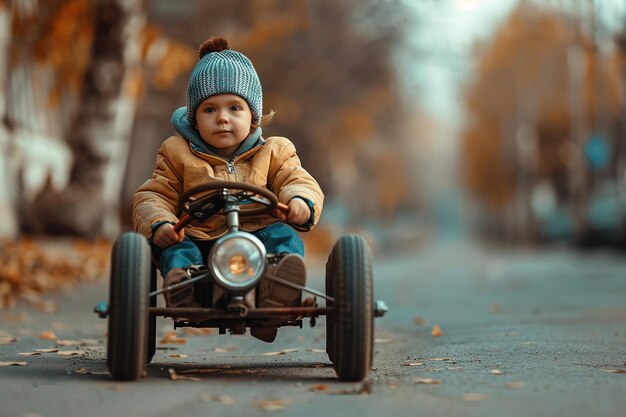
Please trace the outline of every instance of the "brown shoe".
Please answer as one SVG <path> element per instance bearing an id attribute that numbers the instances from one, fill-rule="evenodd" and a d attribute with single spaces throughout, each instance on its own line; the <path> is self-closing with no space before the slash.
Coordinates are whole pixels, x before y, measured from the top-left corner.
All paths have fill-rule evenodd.
<path id="1" fill-rule="evenodd" d="M 167 307 L 183 307 L 198 306 L 194 297 L 194 283 L 169 290 L 164 291 L 163 293 Z M 194 266 L 186 268 L 175 268 L 169 271 L 164 278 L 163 287 L 164 288 L 180 283 L 191 278 L 192 272 L 198 270 L 198 268 Z"/>
<path id="2" fill-rule="evenodd" d="M 250 331 L 251 335 L 258 339 L 263 341 L 269 343 L 273 342 L 276 338 L 278 329 L 275 327 L 266 327 L 264 328 L 251 328 Z"/>
<path id="3" fill-rule="evenodd" d="M 277 282 L 264 276 L 259 286 L 259 307 L 289 307 L 301 305 L 301 297 L 302 291 Z M 306 282 L 306 270 L 303 258 L 297 254 L 286 254 L 278 263 L 275 267 L 270 265 L 266 274 L 289 282 L 300 286 L 304 286 Z"/>

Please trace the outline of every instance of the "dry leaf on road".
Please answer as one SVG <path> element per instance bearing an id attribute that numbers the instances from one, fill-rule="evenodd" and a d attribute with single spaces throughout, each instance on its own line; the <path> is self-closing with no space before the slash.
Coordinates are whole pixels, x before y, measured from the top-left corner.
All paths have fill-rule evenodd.
<path id="1" fill-rule="evenodd" d="M 0 362 L 0 367 L 13 366 L 24 366 L 28 363 L 26 362 L 22 362 L 13 361 L 9 362 Z"/>
<path id="2" fill-rule="evenodd" d="M 390 338 L 376 338 L 374 341 L 375 344 L 385 344 L 392 343 L 394 340 Z"/>
<path id="3" fill-rule="evenodd" d="M 496 375 L 500 375 L 504 374 L 504 372 L 498 369 L 492 369 L 488 372 L 491 374 Z"/>
<path id="4" fill-rule="evenodd" d="M 70 350 L 66 351 L 59 351 L 57 352 L 59 356 L 81 356 L 85 354 L 85 351 L 81 350 Z"/>
<path id="5" fill-rule="evenodd" d="M 32 351 L 30 352 L 19 352 L 18 355 L 21 356 L 30 356 L 41 355 L 41 353 L 39 352 Z"/>
<path id="6" fill-rule="evenodd" d="M 176 331 L 172 331 L 168 333 L 160 340 L 159 344 L 184 344 L 187 342 L 186 338 L 182 338 L 177 336 Z"/>
<path id="7" fill-rule="evenodd" d="M 481 401 L 487 399 L 487 395 L 483 393 L 465 393 L 463 396 L 463 400 L 468 401 Z"/>
<path id="8" fill-rule="evenodd" d="M 167 356 L 177 358 L 186 358 L 189 356 L 186 354 L 173 353 Z"/>
<path id="9" fill-rule="evenodd" d="M 626 373 L 626 370 L 624 369 L 602 369 L 602 371 L 609 373 L 617 374 Z"/>
<path id="10" fill-rule="evenodd" d="M 439 326 L 440 325 L 435 324 L 432 330 L 431 334 L 435 337 L 439 337 L 443 334 Z"/>
<path id="11" fill-rule="evenodd" d="M 426 364 L 423 362 L 412 362 L 410 363 L 403 363 L 402 366 L 422 366 Z"/>
<path id="12" fill-rule="evenodd" d="M 0 345 L 5 345 L 13 343 L 17 341 L 17 340 L 15 337 L 11 336 L 0 336 Z"/>
<path id="13" fill-rule="evenodd" d="M 288 401 L 280 399 L 270 399 L 266 400 L 261 400 L 254 403 L 256 407 L 265 411 L 275 411 L 285 409 L 289 405 Z"/>
<path id="14" fill-rule="evenodd" d="M 216 347 L 214 347 L 213 350 L 215 352 L 222 353 L 231 352 L 236 350 L 240 347 L 232 345 L 234 346 Z"/>
<path id="15" fill-rule="evenodd" d="M 197 336 L 204 336 L 215 335 L 216 333 L 216 329 L 212 328 L 200 328 L 186 327 L 184 328 L 183 329 L 183 334 L 190 337 Z"/>
<path id="16" fill-rule="evenodd" d="M 195 381 L 202 381 L 202 379 L 195 377 L 191 377 L 177 374 L 175 370 L 169 367 L 168 371 L 171 380 L 176 381 L 180 380 Z"/>
<path id="17" fill-rule="evenodd" d="M 324 384 L 315 384 L 310 387 L 309 388 L 308 390 L 312 392 L 318 392 L 327 391 L 328 389 L 328 385 Z"/>
<path id="18" fill-rule="evenodd" d="M 33 349 L 34 352 L 47 353 L 54 353 L 58 352 L 58 349 L 56 348 L 43 348 L 39 349 Z"/>
<path id="19" fill-rule="evenodd" d="M 442 383 L 442 380 L 438 379 L 428 378 L 415 378 L 414 381 L 415 384 L 421 384 L 434 385 L 438 385 Z"/>
<path id="20" fill-rule="evenodd" d="M 521 381 L 513 381 L 504 385 L 505 388 L 512 389 L 517 389 L 524 388 L 526 385 L 526 383 Z"/>
<path id="21" fill-rule="evenodd" d="M 265 356 L 284 355 L 284 354 L 291 353 L 299 351 L 299 349 L 297 348 L 290 348 L 288 349 L 284 349 L 280 351 L 270 352 L 266 352 L 261 355 Z"/>
<path id="22" fill-rule="evenodd" d="M 57 340 L 57 336 L 55 334 L 52 330 L 47 330 L 49 331 L 44 331 L 40 333 L 38 337 L 41 339 L 50 340 Z"/>

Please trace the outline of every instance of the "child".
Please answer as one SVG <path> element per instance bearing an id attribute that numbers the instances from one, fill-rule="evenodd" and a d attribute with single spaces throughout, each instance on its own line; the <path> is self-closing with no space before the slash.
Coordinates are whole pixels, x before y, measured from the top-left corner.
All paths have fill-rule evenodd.
<path id="1" fill-rule="evenodd" d="M 294 146 L 287 138 L 271 137 L 264 139 L 261 135 L 262 105 L 262 88 L 254 67 L 246 56 L 230 49 L 224 38 L 210 38 L 199 48 L 199 60 L 191 72 L 188 84 L 186 106 L 178 109 L 172 114 L 172 124 L 179 135 L 168 138 L 160 148 L 152 177 L 137 190 L 134 197 L 133 218 L 135 230 L 149 237 L 153 245 L 160 248 L 159 263 L 165 287 L 186 279 L 203 264 L 210 243 L 226 232 L 226 225 L 216 225 L 209 221 L 202 224 L 190 224 L 178 234 L 172 226 L 177 222 L 176 212 L 179 196 L 187 190 L 212 179 L 245 182 L 270 189 L 278 196 L 279 201 L 288 205 L 290 210 L 285 220 L 299 231 L 308 231 L 318 222 L 322 208 L 324 195 L 317 182 L 301 165 Z M 293 228 L 268 215 L 241 219 L 240 229 L 252 233 L 262 241 L 268 253 L 277 255 L 278 262 L 272 274 L 304 286 L 306 279 L 303 258 L 304 251 L 302 241 Z M 300 291 L 263 279 L 260 285 L 260 306 L 291 306 L 300 304 Z M 185 286 L 179 294 L 169 291 L 164 294 L 168 305 L 185 306 L 194 305 L 193 286 Z"/>

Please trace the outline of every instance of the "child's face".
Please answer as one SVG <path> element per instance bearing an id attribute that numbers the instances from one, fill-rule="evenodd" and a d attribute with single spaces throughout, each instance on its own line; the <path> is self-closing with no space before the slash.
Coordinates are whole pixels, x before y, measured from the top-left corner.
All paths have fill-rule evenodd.
<path id="1" fill-rule="evenodd" d="M 248 104 L 244 99 L 237 95 L 231 94 L 219 94 L 207 98 L 200 104 L 196 111 L 196 126 L 203 140 L 216 149 L 219 156 L 226 157 L 231 157 L 243 140 L 247 137 L 250 132 L 252 119 L 252 114 Z"/>

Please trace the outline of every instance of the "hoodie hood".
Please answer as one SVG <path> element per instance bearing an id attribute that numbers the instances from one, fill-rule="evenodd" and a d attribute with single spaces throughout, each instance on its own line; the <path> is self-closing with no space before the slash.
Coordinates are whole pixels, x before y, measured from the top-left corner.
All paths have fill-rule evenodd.
<path id="1" fill-rule="evenodd" d="M 206 143 L 201 137 L 199 132 L 191 122 L 186 118 L 187 108 L 182 106 L 174 111 L 171 118 L 171 123 L 176 132 L 189 141 L 193 149 L 197 151 L 227 160 L 227 158 L 220 156 L 216 153 L 216 148 Z M 250 133 L 231 157 L 231 159 L 246 152 L 256 145 L 261 140 L 262 129 L 258 127 Z"/>

